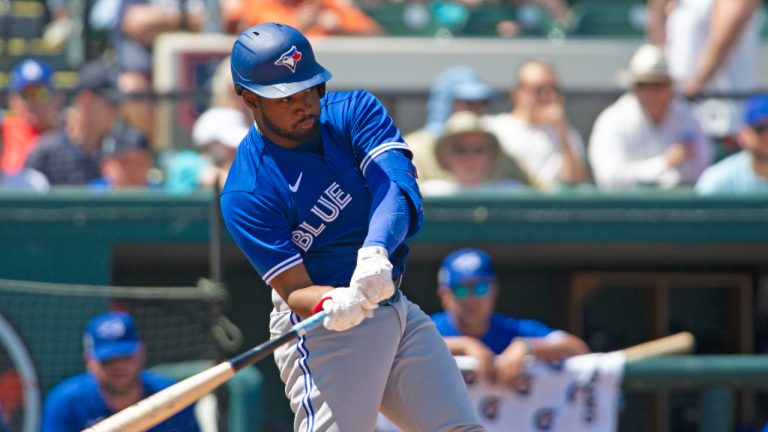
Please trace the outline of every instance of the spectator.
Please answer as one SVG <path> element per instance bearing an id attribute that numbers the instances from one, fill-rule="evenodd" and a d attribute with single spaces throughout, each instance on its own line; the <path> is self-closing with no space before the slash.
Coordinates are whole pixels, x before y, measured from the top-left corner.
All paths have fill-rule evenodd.
<path id="1" fill-rule="evenodd" d="M 451 193 L 461 190 L 498 189 L 509 190 L 522 189 L 534 185 L 534 179 L 520 167 L 519 163 L 501 152 L 498 140 L 495 136 L 482 128 L 479 117 L 471 111 L 460 111 L 453 114 L 446 124 L 446 130 L 435 146 L 435 160 L 450 176 L 446 179 L 435 179 L 424 181 L 421 185 L 421 189 L 424 194 L 442 194 Z"/>
<path id="2" fill-rule="evenodd" d="M 435 179 L 440 180 L 448 179 L 450 175 L 437 162 L 435 158 L 435 146 L 438 139 L 443 133 L 446 121 L 454 113 L 460 111 L 471 111 L 479 115 L 485 114 L 488 104 L 492 98 L 493 93 L 490 87 L 484 83 L 474 70 L 464 65 L 457 65 L 444 70 L 434 78 L 430 91 L 430 95 L 427 104 L 427 121 L 423 127 L 406 135 L 404 139 L 409 145 L 413 153 L 414 165 L 418 168 L 419 182 Z"/>
<path id="3" fill-rule="evenodd" d="M 101 159 L 99 165 L 101 177 L 89 183 L 90 187 L 102 189 L 135 188 L 141 188 L 153 186 L 159 181 L 151 175 L 155 172 L 153 154 L 150 149 L 147 139 L 136 130 L 130 129 L 109 136 L 103 141 L 101 149 Z"/>
<path id="4" fill-rule="evenodd" d="M 687 97 L 702 96 L 709 94 L 750 93 L 755 91 L 757 83 L 757 65 L 761 19 L 759 13 L 761 2 L 757 0 L 679 0 L 674 2 L 665 0 L 648 0 L 649 16 L 647 30 L 651 41 L 665 47 L 671 76 L 679 85 L 680 92 Z M 707 134 L 717 137 L 724 137 L 735 133 L 739 129 L 744 105 L 722 97 L 718 98 L 707 98 L 697 102 L 696 113 Z"/>
<path id="5" fill-rule="evenodd" d="M 211 107 L 198 118 L 193 126 L 192 137 L 197 151 L 190 149 L 184 149 L 173 154 L 168 161 L 166 168 L 166 189 L 174 193 L 186 193 L 201 187 L 209 188 L 213 187 L 217 178 L 223 184 L 238 145 L 247 132 L 250 121 L 242 100 L 235 92 L 231 72 L 230 58 L 226 57 L 219 64 L 211 80 Z"/>
<path id="6" fill-rule="evenodd" d="M 87 371 L 66 380 L 58 385 L 50 393 L 45 400 L 41 432 L 55 432 L 80 431 L 109 416 L 173 384 L 170 379 L 143 369 L 145 357 L 145 349 L 140 339 L 131 315 L 121 312 L 107 312 L 94 317 L 86 327 L 84 337 L 84 354 Z M 150 430 L 154 432 L 168 431 L 185 432 L 200 431 L 194 415 L 194 407 L 190 406 Z"/>
<path id="7" fill-rule="evenodd" d="M 633 56 L 628 69 L 621 77 L 631 89 L 599 115 L 594 125 L 589 146 L 589 158 L 597 185 L 602 189 L 619 189 L 645 186 L 667 188 L 683 185 L 692 185 L 712 160 L 714 150 L 710 141 L 704 133 L 688 105 L 674 97 L 673 84 L 662 49 L 656 46 L 648 44 L 640 47 Z"/>
<path id="8" fill-rule="evenodd" d="M 97 61 L 86 64 L 80 71 L 78 89 L 63 126 L 40 137 L 39 143 L 28 156 L 26 166 L 42 172 L 48 179 L 51 185 L 84 185 L 102 176 L 100 170 L 101 150 L 105 140 L 123 140 L 130 134 L 139 134 L 139 132 L 127 127 L 123 128 L 115 125 L 119 118 L 119 109 L 121 97 L 115 86 L 115 72 L 103 63 Z"/>
<path id="9" fill-rule="evenodd" d="M 202 28 L 206 15 L 204 0 L 122 0 L 119 12 L 118 24 L 112 33 L 113 43 L 116 49 L 120 73 L 117 88 L 128 97 L 122 108 L 129 123 L 143 132 L 154 146 L 155 113 L 153 103 L 144 96 L 152 90 L 152 46 L 160 34 L 172 31 L 198 31 Z"/>
<path id="10" fill-rule="evenodd" d="M 52 50 L 63 51 L 68 54 L 67 59 L 70 65 L 82 60 L 83 42 L 82 33 L 82 24 L 80 18 L 84 12 L 84 2 L 76 0 L 66 2 L 62 0 L 47 0 L 45 1 L 50 19 L 43 29 L 42 37 L 45 42 Z M 73 55 L 77 57 L 69 57 Z"/>
<path id="11" fill-rule="evenodd" d="M 232 108 L 211 108 L 202 114 L 195 123 L 193 130 L 193 140 L 201 149 L 204 156 L 210 163 L 209 168 L 202 172 L 198 180 L 199 187 L 211 188 L 216 184 L 223 186 L 239 145 L 248 132 L 249 126 L 242 112 Z"/>
<path id="12" fill-rule="evenodd" d="M 0 170 L 9 175 L 17 173 L 23 168 L 27 155 L 36 144 L 40 135 L 55 128 L 59 122 L 59 113 L 63 100 L 63 96 L 57 89 L 53 80 L 53 70 L 46 62 L 30 59 L 17 64 L 12 70 L 10 78 L 8 99 L 10 111 L 0 117 L 0 124 L 2 131 L 0 138 L 3 150 L 0 160 Z"/>
<path id="13" fill-rule="evenodd" d="M 589 353 L 586 343 L 576 336 L 560 330 L 554 330 L 542 323 L 534 320 L 509 317 L 494 312 L 499 286 L 489 255 L 478 249 L 460 249 L 451 253 L 444 259 L 438 275 L 438 295 L 445 311 L 431 315 L 433 320 L 448 346 L 452 354 L 471 356 L 477 360 L 479 373 L 487 377 L 490 381 L 513 386 L 521 371 L 525 357 L 530 356 L 547 361 L 559 360 L 566 357 Z"/>
<path id="14" fill-rule="evenodd" d="M 7 191 L 22 191 L 20 192 L 31 191 L 41 193 L 46 193 L 49 189 L 49 185 L 48 181 L 44 175 L 36 170 L 29 168 L 23 168 L 17 172 L 10 172 L 0 169 L 0 190 Z M 3 150 L 2 142 L 0 142 L 0 157 L 2 156 Z"/>
<path id="15" fill-rule="evenodd" d="M 696 184 L 696 191 L 702 195 L 723 194 L 739 194 L 762 193 L 768 192 L 768 94 L 758 94 L 748 99 L 746 103 L 746 113 L 743 125 L 738 135 L 738 142 L 743 150 L 728 157 L 705 170 Z"/>
<path id="16" fill-rule="evenodd" d="M 239 0 L 240 29 L 244 29 L 257 24 L 269 22 L 277 22 L 289 25 L 298 29 L 308 36 L 343 35 L 378 35 L 383 33 L 382 27 L 351 2 L 343 0 Z"/>
<path id="17" fill-rule="evenodd" d="M 575 184 L 589 181 L 588 171 L 584 160 L 585 155 L 583 142 L 578 132 L 571 126 L 565 111 L 564 100 L 554 67 L 545 61 L 533 59 L 525 61 L 519 67 L 516 74 L 516 84 L 508 94 L 514 108 L 509 112 L 486 117 L 486 127 L 499 138 L 503 151 L 522 162 L 527 170 L 535 174 L 544 181 L 553 184 Z"/>

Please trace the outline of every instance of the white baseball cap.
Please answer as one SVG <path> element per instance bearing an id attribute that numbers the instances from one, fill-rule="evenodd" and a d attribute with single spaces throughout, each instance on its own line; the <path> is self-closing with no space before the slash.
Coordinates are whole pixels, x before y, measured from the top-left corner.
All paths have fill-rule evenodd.
<path id="1" fill-rule="evenodd" d="M 212 142 L 218 142 L 230 148 L 237 148 L 242 140 L 248 132 L 249 126 L 246 121 L 245 113 L 233 108 L 211 108 L 204 112 L 196 121 L 193 127 L 192 136 L 194 143 L 198 146 L 203 146 Z"/>

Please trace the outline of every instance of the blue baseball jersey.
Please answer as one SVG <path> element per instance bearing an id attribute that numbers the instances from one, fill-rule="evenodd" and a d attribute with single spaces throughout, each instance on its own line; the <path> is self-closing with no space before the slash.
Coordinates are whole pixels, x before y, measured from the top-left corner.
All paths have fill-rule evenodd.
<path id="1" fill-rule="evenodd" d="M 110 416 L 115 413 L 106 404 L 102 396 L 97 382 L 91 373 L 86 372 L 70 378 L 66 380 L 53 389 L 46 399 L 43 415 L 41 432 L 78 432 Z M 153 432 L 198 432 L 199 428 L 194 413 L 194 404 L 148 431 Z M 144 387 L 144 398 L 149 396 L 173 384 L 172 380 L 148 371 L 141 371 L 141 377 Z"/>
<path id="2" fill-rule="evenodd" d="M 320 285 L 348 286 L 356 264 L 357 250 L 362 246 L 368 231 L 372 200 L 365 178 L 366 172 L 376 158 L 392 150 L 401 151 L 410 157 L 410 151 L 383 105 L 366 90 L 347 92 L 328 92 L 322 99 L 319 119 L 320 137 L 293 149 L 281 148 L 262 136 L 254 125 L 239 147 L 222 193 L 221 202 L 223 216 L 230 233 L 266 283 L 287 269 L 303 262 L 313 282 Z M 395 279 L 404 272 L 408 246 L 403 242 L 390 255 Z M 417 210 L 421 210 L 420 198 L 408 192 Z"/>
<path id="3" fill-rule="evenodd" d="M 515 337 L 544 337 L 555 331 L 555 330 L 536 320 L 520 319 L 505 316 L 499 313 L 495 313 L 491 316 L 490 325 L 488 331 L 480 340 L 496 354 L 499 354 L 505 350 Z M 430 315 L 439 332 L 443 336 L 460 336 L 462 335 L 456 327 L 447 311 Z"/>

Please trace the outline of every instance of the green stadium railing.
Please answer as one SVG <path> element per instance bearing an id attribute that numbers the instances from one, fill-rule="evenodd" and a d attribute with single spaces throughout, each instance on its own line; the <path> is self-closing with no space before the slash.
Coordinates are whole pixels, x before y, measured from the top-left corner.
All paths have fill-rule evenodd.
<path id="1" fill-rule="evenodd" d="M 725 432 L 737 430 L 736 414 L 737 408 L 735 393 L 739 391 L 768 391 L 768 357 L 764 355 L 701 355 L 697 356 L 675 356 L 651 358 L 627 363 L 622 387 L 628 393 L 645 393 L 661 391 L 697 393 L 699 413 L 698 432 Z"/>

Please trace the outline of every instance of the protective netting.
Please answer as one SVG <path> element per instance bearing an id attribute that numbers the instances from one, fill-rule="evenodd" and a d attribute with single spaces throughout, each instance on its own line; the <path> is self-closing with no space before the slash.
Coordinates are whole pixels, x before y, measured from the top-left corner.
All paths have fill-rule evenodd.
<path id="1" fill-rule="evenodd" d="M 60 284 L 5 280 L 0 280 L 0 431 L 35 431 L 36 427 L 29 423 L 34 415 L 29 411 L 39 409 L 42 399 L 48 391 L 62 380 L 84 370 L 82 337 L 85 325 L 95 315 L 108 310 L 122 310 L 132 314 L 147 351 L 147 365 L 203 359 L 218 360 L 221 344 L 237 337 L 238 332 L 220 312 L 228 293 L 219 285 L 203 279 L 193 287 L 124 287 Z"/>

